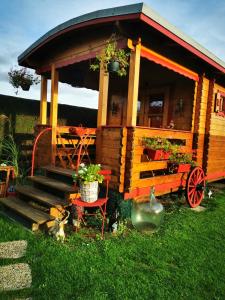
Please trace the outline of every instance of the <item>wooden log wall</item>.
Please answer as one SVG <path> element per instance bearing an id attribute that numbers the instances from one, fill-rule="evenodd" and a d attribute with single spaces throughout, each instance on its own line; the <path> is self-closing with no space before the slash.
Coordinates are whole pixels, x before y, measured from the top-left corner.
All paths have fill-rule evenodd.
<path id="1" fill-rule="evenodd" d="M 216 112 L 214 111 L 216 94 L 219 91 L 225 93 L 225 88 L 216 84 L 211 84 L 212 90 L 211 96 L 209 93 L 209 103 L 211 103 L 207 117 L 209 120 L 208 131 L 206 134 L 207 141 L 207 145 L 205 157 L 205 168 L 208 180 L 211 181 L 220 179 L 225 177 L 225 146 L 224 148 L 225 142 L 225 118 L 222 116 L 218 116 Z"/>
<path id="2" fill-rule="evenodd" d="M 166 172 L 167 166 L 167 160 L 157 161 L 149 161 L 144 153 L 144 147 L 142 143 L 143 137 L 156 137 L 158 136 L 170 139 L 184 141 L 184 145 L 180 147 L 180 152 L 187 153 L 192 153 L 192 142 L 193 134 L 190 132 L 165 129 L 141 128 L 137 127 L 135 128 L 128 128 L 127 137 L 127 144 L 125 178 L 125 192 L 133 198 L 138 198 L 139 194 L 141 196 L 141 191 L 152 186 L 156 186 L 156 195 L 160 195 L 176 191 L 181 185 L 185 184 L 186 174 L 169 174 Z M 148 172 L 151 174 L 151 178 L 141 178 L 141 172 Z M 157 175 L 157 171 L 161 171 L 161 175 Z M 130 196 L 125 196 L 125 198 Z"/>
<path id="3" fill-rule="evenodd" d="M 126 151 L 127 133 L 127 129 L 122 127 L 103 127 L 97 130 L 96 153 L 97 154 L 96 161 L 102 165 L 103 169 L 108 169 L 112 170 L 112 174 L 111 178 L 110 187 L 115 189 L 122 193 L 124 190 L 124 180 Z"/>

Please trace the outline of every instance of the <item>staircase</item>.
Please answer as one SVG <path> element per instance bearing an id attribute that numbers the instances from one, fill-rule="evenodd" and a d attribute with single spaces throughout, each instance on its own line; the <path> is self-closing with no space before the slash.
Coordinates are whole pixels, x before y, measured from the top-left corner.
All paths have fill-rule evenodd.
<path id="1" fill-rule="evenodd" d="M 73 186 L 72 175 L 73 171 L 70 169 L 66 169 L 58 167 L 49 166 L 42 168 L 44 175 L 40 175 L 29 177 L 29 184 L 16 186 L 16 196 L 12 196 L 4 198 L 0 198 L 0 204 L 6 214 L 27 226 L 34 231 L 39 229 L 51 227 L 54 223 L 54 219 L 61 216 L 64 211 L 70 204 L 69 200 L 76 192 Z"/>

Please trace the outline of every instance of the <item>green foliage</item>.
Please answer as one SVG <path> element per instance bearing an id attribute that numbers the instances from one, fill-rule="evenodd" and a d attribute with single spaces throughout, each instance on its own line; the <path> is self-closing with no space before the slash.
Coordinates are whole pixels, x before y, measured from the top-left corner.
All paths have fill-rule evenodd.
<path id="1" fill-rule="evenodd" d="M 4 164 L 8 166 L 13 166 L 14 168 L 14 173 L 16 178 L 22 180 L 23 180 L 23 178 L 27 173 L 27 171 L 24 166 L 21 162 L 21 152 L 15 141 L 13 133 L 13 128 L 10 120 L 7 116 L 3 115 L 0 115 L 0 127 L 5 127 L 7 124 L 7 131 L 4 136 L 0 139 L 0 164 Z"/>
<path id="2" fill-rule="evenodd" d="M 13 134 L 8 134 L 1 142 L 0 140 L 1 146 L 1 153 L 2 153 L 0 161 L 5 164 L 9 166 L 13 166 L 15 171 L 15 176 L 18 177 L 19 173 L 19 164 L 20 152 L 16 144 L 12 135 Z"/>
<path id="3" fill-rule="evenodd" d="M 221 190 L 210 200 L 212 208 L 208 207 L 206 211 L 198 213 L 184 206 L 165 215 L 165 221 L 159 231 L 151 236 L 147 236 L 133 230 L 126 235 L 120 237 L 106 236 L 104 240 L 96 240 L 84 237 L 72 231 L 67 232 L 66 242 L 62 244 L 43 234 L 33 234 L 20 226 L 0 216 L 0 241 L 4 242 L 22 239 L 27 240 L 28 246 L 25 256 L 12 262 L 17 263 L 21 262 L 29 264 L 32 272 L 32 285 L 30 289 L 7 292 L 0 292 L 0 299 L 28 298 L 37 299 L 88 299 L 92 300 L 107 299 L 172 299 L 176 300 L 185 299 L 225 299 L 225 270 L 224 266 L 225 256 L 224 246 L 225 236 L 225 200 L 225 190 Z M 12 264 L 11 260 L 1 259 L 0 265 Z"/>
<path id="4" fill-rule="evenodd" d="M 168 139 L 157 136 L 158 137 L 154 137 L 148 138 L 150 137 L 144 137 L 142 140 L 143 144 L 147 147 L 152 149 L 153 150 L 163 150 L 167 152 L 172 151 L 170 150 L 174 149 L 174 145 L 172 145 L 172 144 Z"/>
<path id="5" fill-rule="evenodd" d="M 119 70 L 117 71 L 117 75 L 122 77 L 127 75 L 127 69 L 129 65 L 129 56 L 130 54 L 123 49 L 121 49 L 117 48 L 117 44 L 116 40 L 115 35 L 111 35 L 113 36 L 108 40 L 103 52 L 101 55 L 97 55 L 94 63 L 90 64 L 90 69 L 94 71 L 99 70 L 102 63 L 106 72 L 108 71 L 108 66 L 111 62 L 115 61 L 119 62 Z"/>
<path id="6" fill-rule="evenodd" d="M 77 172 L 73 173 L 72 177 L 74 182 L 84 182 L 84 183 L 97 181 L 100 183 L 102 183 L 104 178 L 104 176 L 99 174 L 99 173 L 101 169 L 101 165 L 99 164 L 94 164 L 86 165 L 82 163 L 81 163 Z"/>
<path id="7" fill-rule="evenodd" d="M 172 163 L 181 164 L 190 164 L 191 166 L 195 166 L 195 162 L 192 159 L 192 155 L 190 154 L 185 153 L 173 152 L 171 156 L 170 155 L 169 159 Z"/>
<path id="8" fill-rule="evenodd" d="M 29 72 L 28 72 L 26 68 L 22 68 L 18 69 L 12 69 L 8 72 L 9 82 L 16 90 L 16 95 L 18 92 L 19 87 L 24 88 L 24 86 L 30 86 L 34 84 L 38 84 L 40 81 L 37 76 L 34 75 Z"/>

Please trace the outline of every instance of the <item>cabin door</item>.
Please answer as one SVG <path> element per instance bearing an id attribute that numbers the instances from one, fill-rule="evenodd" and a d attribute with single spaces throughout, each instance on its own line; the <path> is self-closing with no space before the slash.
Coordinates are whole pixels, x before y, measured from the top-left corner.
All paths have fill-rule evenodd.
<path id="1" fill-rule="evenodd" d="M 145 113 L 144 122 L 144 126 L 159 128 L 166 128 L 169 122 L 168 123 L 168 118 L 169 96 L 169 89 L 167 88 L 163 88 L 161 89 L 153 89 L 148 91 L 150 92 L 146 95 L 145 100 L 145 106 L 144 115 Z"/>

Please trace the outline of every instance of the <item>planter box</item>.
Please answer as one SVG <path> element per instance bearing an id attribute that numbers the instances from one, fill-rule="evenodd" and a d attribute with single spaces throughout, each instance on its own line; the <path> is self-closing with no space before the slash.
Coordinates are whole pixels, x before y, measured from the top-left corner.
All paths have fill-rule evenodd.
<path id="1" fill-rule="evenodd" d="M 169 163 L 168 166 L 169 169 L 173 170 L 174 173 L 185 173 L 190 171 L 191 167 L 191 165 L 189 164 L 181 164 L 173 163 Z"/>
<path id="2" fill-rule="evenodd" d="M 162 150 L 154 150 L 150 148 L 145 148 L 145 152 L 149 159 L 154 160 L 165 160 L 169 159 L 170 153 L 171 152 L 166 152 Z"/>

